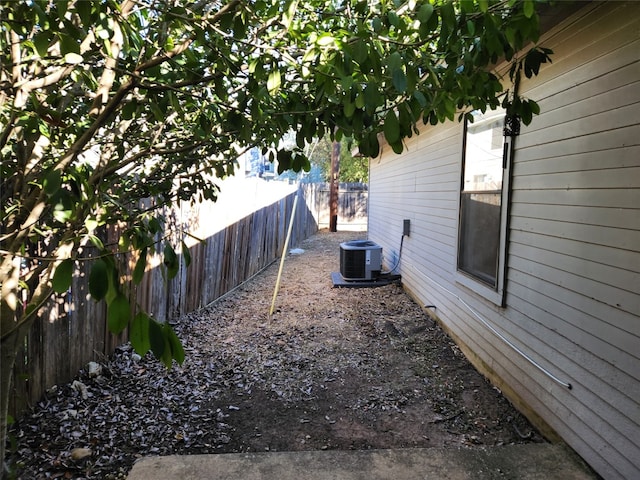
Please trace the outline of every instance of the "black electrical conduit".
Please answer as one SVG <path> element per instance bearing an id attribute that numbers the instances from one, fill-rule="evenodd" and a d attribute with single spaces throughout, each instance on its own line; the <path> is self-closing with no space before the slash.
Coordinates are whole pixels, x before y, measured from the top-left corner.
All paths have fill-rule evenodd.
<path id="1" fill-rule="evenodd" d="M 382 275 L 385 275 L 393 273 L 399 265 L 401 257 L 403 245 L 405 234 L 403 234 L 401 238 L 400 246 L 397 260 L 394 266 L 389 270 L 385 272 L 381 272 Z"/>

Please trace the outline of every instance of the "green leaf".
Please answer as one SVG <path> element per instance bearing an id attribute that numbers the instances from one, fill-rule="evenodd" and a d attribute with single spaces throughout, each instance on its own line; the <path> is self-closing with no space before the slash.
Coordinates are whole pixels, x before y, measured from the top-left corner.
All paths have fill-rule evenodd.
<path id="1" fill-rule="evenodd" d="M 364 134 L 358 146 L 361 154 L 368 157 L 373 158 L 377 157 L 380 152 L 380 146 L 377 135 L 374 131 L 369 131 Z"/>
<path id="2" fill-rule="evenodd" d="M 516 29 L 511 27 L 507 27 L 504 32 L 506 38 L 510 45 L 516 45 L 516 34 L 518 33 Z"/>
<path id="3" fill-rule="evenodd" d="M 382 100 L 378 89 L 378 85 L 374 82 L 369 82 L 366 86 L 363 93 L 365 102 L 365 107 L 367 111 L 372 112 L 377 108 Z"/>
<path id="4" fill-rule="evenodd" d="M 278 169 L 280 173 L 293 167 L 292 162 L 293 155 L 291 151 L 285 150 L 279 150 L 277 153 Z"/>
<path id="5" fill-rule="evenodd" d="M 274 71 L 270 72 L 267 83 L 267 90 L 272 96 L 275 95 L 280 88 L 281 84 L 281 75 L 279 69 Z"/>
<path id="6" fill-rule="evenodd" d="M 67 291 L 70 287 L 72 282 L 73 266 L 73 259 L 65 259 L 57 266 L 53 275 L 52 282 L 53 290 L 57 293 L 63 293 Z"/>
<path id="7" fill-rule="evenodd" d="M 419 8 L 417 16 L 418 20 L 422 23 L 426 23 L 431 17 L 433 13 L 434 9 L 432 4 L 430 3 L 425 3 Z"/>
<path id="8" fill-rule="evenodd" d="M 105 258 L 105 262 L 107 266 L 108 289 L 105 298 L 107 304 L 110 304 L 116 297 L 120 292 L 119 277 L 119 273 L 112 256 Z"/>
<path id="9" fill-rule="evenodd" d="M 551 62 L 549 55 L 552 51 L 547 49 L 534 47 L 529 51 L 525 57 L 524 62 L 524 70 L 526 78 L 530 78 L 535 75 L 538 75 L 541 64 Z"/>
<path id="10" fill-rule="evenodd" d="M 444 26 L 445 25 L 451 30 L 455 29 L 456 23 L 456 19 L 454 6 L 453 2 L 445 2 L 441 7 L 441 15 Z"/>
<path id="11" fill-rule="evenodd" d="M 160 221 L 155 217 L 151 217 L 149 220 L 148 224 L 149 232 L 153 235 L 154 235 L 163 229 L 162 228 Z"/>
<path id="12" fill-rule="evenodd" d="M 124 104 L 122 108 L 122 115 L 123 119 L 128 120 L 132 119 L 134 116 L 137 110 L 138 106 L 138 104 L 135 99 L 131 101 Z"/>
<path id="13" fill-rule="evenodd" d="M 400 127 L 399 123 L 398 118 L 393 110 L 389 110 L 385 118 L 383 127 L 383 131 L 386 139 L 389 144 L 396 143 L 400 138 Z"/>
<path id="14" fill-rule="evenodd" d="M 61 223 L 66 223 L 71 219 L 73 215 L 73 211 L 72 211 L 68 201 L 67 194 L 60 199 L 60 201 L 54 206 L 53 215 L 55 220 Z"/>
<path id="15" fill-rule="evenodd" d="M 165 326 L 165 330 L 171 351 L 172 358 L 176 360 L 180 366 L 184 361 L 185 357 L 185 353 L 181 342 L 173 330 L 167 323 Z"/>
<path id="16" fill-rule="evenodd" d="M 523 6 L 523 10 L 525 17 L 530 18 L 532 17 L 535 11 L 535 9 L 534 0 L 524 0 Z"/>
<path id="17" fill-rule="evenodd" d="M 394 52 L 388 57 L 386 62 L 389 69 L 392 70 L 398 69 L 402 68 L 403 63 L 402 59 L 402 55 L 398 52 Z"/>
<path id="18" fill-rule="evenodd" d="M 151 102 L 149 105 L 151 109 L 153 116 L 156 121 L 161 122 L 163 121 L 166 115 L 156 102 Z"/>
<path id="19" fill-rule="evenodd" d="M 66 57 L 67 54 L 80 54 L 80 46 L 78 42 L 71 36 L 65 33 L 60 33 L 58 34 L 60 41 L 60 50 L 62 55 Z"/>
<path id="20" fill-rule="evenodd" d="M 115 334 L 119 334 L 128 326 L 131 315 L 131 311 L 129 301 L 123 293 L 118 293 L 108 306 L 107 311 L 107 320 L 109 331 Z"/>
<path id="21" fill-rule="evenodd" d="M 133 318 L 129 332 L 129 339 L 134 349 L 139 355 L 143 356 L 151 349 L 150 336 L 150 318 L 145 312 L 140 312 Z"/>
<path id="22" fill-rule="evenodd" d="M 37 52 L 41 57 L 46 57 L 48 49 L 51 39 L 49 31 L 44 31 L 37 34 L 33 39 L 35 47 Z"/>
<path id="23" fill-rule="evenodd" d="M 172 364 L 172 352 L 170 343 L 166 334 L 166 328 L 163 328 L 164 342 L 164 346 L 163 353 L 160 359 L 167 369 L 171 368 Z"/>
<path id="24" fill-rule="evenodd" d="M 460 7 L 462 12 L 466 14 L 473 12 L 473 7 L 474 1 L 472 0 L 460 0 Z"/>
<path id="25" fill-rule="evenodd" d="M 140 255 L 137 261 L 133 272 L 132 277 L 133 283 L 137 285 L 141 283 L 143 277 L 146 269 L 147 263 L 147 247 L 144 247 L 141 251 Z"/>
<path id="26" fill-rule="evenodd" d="M 470 20 L 468 20 L 467 23 L 467 28 L 470 35 L 473 36 L 475 35 L 476 28 L 474 22 Z"/>
<path id="27" fill-rule="evenodd" d="M 402 69 L 395 69 L 392 74 L 392 81 L 395 89 L 400 93 L 404 93 L 407 88 L 407 77 Z"/>
<path id="28" fill-rule="evenodd" d="M 99 225 L 99 223 L 97 219 L 93 218 L 86 218 L 84 223 L 86 228 L 89 233 L 93 232 Z"/>
<path id="29" fill-rule="evenodd" d="M 184 241 L 182 241 L 181 244 L 182 252 L 185 263 L 185 267 L 186 265 L 187 269 L 190 265 L 192 260 L 190 251 L 188 247 Z"/>
<path id="30" fill-rule="evenodd" d="M 179 268 L 179 263 L 178 258 L 172 246 L 166 242 L 164 250 L 164 257 L 163 262 L 167 269 L 169 279 L 173 278 L 177 275 Z"/>
<path id="31" fill-rule="evenodd" d="M 126 252 L 129 250 L 130 242 L 130 238 L 126 235 L 121 235 L 118 241 L 118 250 L 121 252 Z"/>
<path id="32" fill-rule="evenodd" d="M 67 11 L 69 2 L 65 0 L 60 0 L 56 2 L 55 1 L 58 12 L 59 17 L 62 18 L 64 17 Z"/>
<path id="33" fill-rule="evenodd" d="M 400 20 L 398 14 L 394 11 L 392 10 L 388 12 L 387 17 L 390 25 L 391 25 L 397 28 Z"/>
<path id="34" fill-rule="evenodd" d="M 540 112 L 537 103 L 530 101 L 521 101 L 523 102 L 514 101 L 514 105 L 516 113 L 520 115 L 523 124 L 528 126 L 531 122 L 536 109 Z"/>
<path id="35" fill-rule="evenodd" d="M 366 61 L 369 54 L 368 51 L 367 43 L 361 39 L 357 39 L 355 43 L 353 44 L 352 49 L 352 55 L 355 61 L 359 64 L 361 64 Z"/>
<path id="36" fill-rule="evenodd" d="M 107 266 L 106 262 L 102 259 L 97 259 L 93 264 L 89 276 L 89 291 L 92 297 L 97 301 L 103 299 L 108 291 L 109 285 Z"/>
<path id="37" fill-rule="evenodd" d="M 45 176 L 43 182 L 43 189 L 46 194 L 50 197 L 57 193 L 61 186 L 62 182 L 61 174 L 60 170 L 50 170 Z"/>
<path id="38" fill-rule="evenodd" d="M 165 334 L 164 336 L 162 325 L 152 319 L 149 319 L 149 334 L 150 348 L 154 355 L 157 359 L 161 359 L 165 350 Z"/>
<path id="39" fill-rule="evenodd" d="M 405 102 L 398 106 L 398 115 L 401 133 L 402 138 L 402 132 L 411 136 L 411 126 L 413 123 L 413 118 L 409 103 Z"/>
<path id="40" fill-rule="evenodd" d="M 92 7 L 91 2 L 81 1 L 75 3 L 76 10 L 81 20 L 83 26 L 90 26 L 91 16 L 91 9 Z"/>
<path id="41" fill-rule="evenodd" d="M 528 100 L 528 103 L 532 112 L 532 113 L 537 115 L 540 114 L 540 108 L 538 104 L 533 100 Z"/>
<path id="42" fill-rule="evenodd" d="M 47 123 L 41 122 L 40 122 L 38 126 L 38 129 L 40 133 L 44 136 L 48 138 L 50 137 L 51 133 L 49 129 L 49 125 Z"/>
<path id="43" fill-rule="evenodd" d="M 343 112 L 345 116 L 345 117 L 350 118 L 354 115 L 356 108 L 356 107 L 355 103 L 349 101 L 345 101 L 343 107 Z"/>
<path id="44" fill-rule="evenodd" d="M 327 46 L 332 44 L 336 41 L 332 35 L 326 33 L 319 36 L 316 42 L 317 45 L 322 47 L 323 46 Z"/>
<path id="45" fill-rule="evenodd" d="M 375 17 L 372 21 L 372 28 L 375 33 L 379 33 L 382 29 L 382 22 L 380 18 L 379 17 Z"/>
<path id="46" fill-rule="evenodd" d="M 439 113 L 441 113 L 444 117 L 450 119 L 448 120 L 453 120 L 455 116 L 456 106 L 455 102 L 451 97 L 447 95 L 442 98 L 442 102 L 440 105 L 440 109 Z"/>
<path id="47" fill-rule="evenodd" d="M 401 154 L 403 150 L 403 146 L 402 141 L 400 141 L 390 144 L 391 147 L 395 154 Z"/>
<path id="48" fill-rule="evenodd" d="M 175 45 L 175 43 L 172 37 L 171 38 L 170 36 L 165 39 L 164 50 L 166 51 L 170 51 L 174 49 Z"/>
<path id="49" fill-rule="evenodd" d="M 424 94 L 420 91 L 416 90 L 413 94 L 413 97 L 419 102 L 420 106 L 424 108 L 427 104 L 427 99 Z"/>
<path id="50" fill-rule="evenodd" d="M 95 235 L 89 233 L 88 238 L 93 245 L 100 250 L 104 250 L 104 245 L 101 239 Z"/>
<path id="51" fill-rule="evenodd" d="M 289 29 L 294 18 L 297 6 L 297 2 L 290 2 L 288 6 L 287 11 L 283 13 L 282 20 L 283 25 L 287 29 Z"/>

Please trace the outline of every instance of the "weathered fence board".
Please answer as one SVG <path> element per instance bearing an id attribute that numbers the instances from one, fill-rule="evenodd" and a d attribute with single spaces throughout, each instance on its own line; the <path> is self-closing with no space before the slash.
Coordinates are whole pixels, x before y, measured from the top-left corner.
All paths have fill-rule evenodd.
<path id="1" fill-rule="evenodd" d="M 172 321 L 185 314 L 203 307 L 257 273 L 281 255 L 294 203 L 295 192 L 251 214 L 230 226 L 189 247 L 192 263 L 187 269 L 181 254 L 179 274 L 169 281 L 160 266 L 161 260 L 158 256 L 150 258 L 151 266 L 139 285 L 127 284 L 124 289 L 129 292 L 131 302 L 135 307 L 146 311 L 161 321 Z M 90 267 L 89 262 L 78 262 L 71 289 L 67 294 L 53 298 L 42 310 L 25 343 L 24 351 L 19 353 L 15 368 L 10 413 L 15 417 L 39 400 L 52 385 L 70 381 L 87 362 L 111 354 L 116 346 L 126 341 L 126 332 L 118 336 L 111 335 L 106 328 L 106 308 L 104 302 L 97 303 L 89 298 L 87 281 Z M 314 187 L 306 186 L 298 190 L 299 198 L 290 244 L 292 248 L 317 231 L 318 225 L 311 205 L 307 201 Z M 206 223 L 206 219 L 200 219 L 198 208 L 184 205 L 180 211 L 166 212 L 182 226 L 184 218 Z M 135 258 L 121 258 L 121 270 L 129 279 Z M 107 233 L 109 239 L 117 241 L 117 232 L 112 229 Z M 81 254 L 88 257 L 92 252 L 86 251 Z"/>
<path id="2" fill-rule="evenodd" d="M 340 183 L 338 191 L 338 228 L 348 228 L 365 230 L 367 226 L 368 210 L 368 188 L 367 184 L 359 183 Z M 319 228 L 328 228 L 329 225 L 330 213 L 327 207 L 330 197 L 330 188 L 328 183 L 316 183 L 309 185 L 306 195 L 307 202 L 312 210 L 318 224 Z"/>

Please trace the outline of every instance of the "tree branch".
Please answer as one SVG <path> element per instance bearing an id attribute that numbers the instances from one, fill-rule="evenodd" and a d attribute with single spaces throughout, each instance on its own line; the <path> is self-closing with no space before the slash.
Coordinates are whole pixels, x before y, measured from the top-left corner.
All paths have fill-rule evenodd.
<path id="1" fill-rule="evenodd" d="M 111 56 L 106 56 L 104 69 L 95 96 L 94 101 L 88 115 L 94 116 L 98 115 L 108 100 L 108 96 L 116 76 L 115 68 L 117 65 L 118 57 L 122 47 L 124 39 L 119 23 L 115 20 L 114 24 L 113 35 L 111 41 Z M 126 18 L 134 6 L 134 2 L 129 0 L 124 0 L 120 8 L 120 15 Z"/>
<path id="2" fill-rule="evenodd" d="M 101 178 L 111 175 L 123 168 L 136 162 L 142 158 L 157 155 L 161 156 L 185 153 L 196 149 L 204 145 L 206 142 L 197 142 L 197 143 L 173 149 L 159 149 L 149 148 L 137 153 L 125 161 L 106 167 L 98 173 L 94 173 L 89 180 L 90 185 L 94 185 Z"/>

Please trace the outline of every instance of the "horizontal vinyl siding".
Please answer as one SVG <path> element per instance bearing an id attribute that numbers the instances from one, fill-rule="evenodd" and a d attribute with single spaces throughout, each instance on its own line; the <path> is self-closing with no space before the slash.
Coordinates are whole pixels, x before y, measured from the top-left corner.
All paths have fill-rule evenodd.
<path id="1" fill-rule="evenodd" d="M 551 251 L 531 245 L 525 245 L 512 243 L 510 251 L 510 257 L 517 258 L 524 264 L 528 265 L 535 264 L 547 276 L 540 279 L 546 282 L 569 289 L 584 298 L 577 298 L 573 304 L 574 308 L 584 310 L 595 308 L 594 304 L 600 304 L 620 311 L 608 311 L 618 319 L 622 316 L 622 312 L 635 314 L 640 301 L 640 297 L 634 289 L 640 280 L 640 273 L 636 272 L 609 267 L 601 263 L 591 262 L 576 257 L 568 253 Z M 628 323 L 631 333 L 640 334 L 640 325 L 636 322 Z"/>
<path id="2" fill-rule="evenodd" d="M 634 262 L 637 262 L 637 252 L 629 251 L 616 248 L 588 243 L 581 239 L 577 240 L 573 240 L 556 237 L 551 237 L 535 232 L 512 231 L 511 236 L 511 244 L 518 244 L 543 245 L 552 251 L 563 251 L 572 256 L 589 261 L 599 263 L 605 261 L 604 265 L 615 267 L 621 270 L 629 270 L 633 271 Z M 637 293 L 637 288 L 633 289 Z"/>
<path id="3" fill-rule="evenodd" d="M 371 161 L 370 195 L 369 200 L 369 227 L 370 237 L 384 246 L 385 269 L 392 267 L 394 262 L 386 260 L 397 258 L 403 229 L 403 219 L 411 220 L 411 235 L 404 239 L 402 258 L 406 258 L 417 244 L 429 249 L 430 255 L 448 265 L 455 257 L 455 250 L 450 249 L 457 232 L 457 219 L 460 143 L 462 131 L 459 124 L 434 128 L 430 136 L 432 144 L 427 143 L 424 135 L 415 136 L 407 141 L 407 152 L 401 162 L 395 154 Z M 425 143 L 429 146 L 427 152 L 422 147 Z"/>
<path id="4" fill-rule="evenodd" d="M 553 64 L 541 69 L 539 78 L 523 83 L 523 94 L 537 101 L 542 111 L 516 140 L 507 285 L 507 315 L 523 325 L 523 343 L 539 342 L 540 353 L 564 373 L 574 386 L 571 392 L 560 390 L 550 397 L 533 400 L 557 406 L 558 410 L 546 420 L 605 478 L 632 478 L 640 476 L 640 405 L 640 83 L 640 39 L 637 26 L 640 16 L 640 5 L 615 3 L 604 6 L 589 6 L 593 13 L 569 22 L 572 34 L 554 33 L 546 43 L 554 49 Z"/>
<path id="5" fill-rule="evenodd" d="M 397 259 L 403 219 L 411 219 L 411 235 L 405 239 L 399 269 L 404 285 L 424 305 L 434 305 L 436 314 L 478 366 L 510 395 L 515 404 L 541 418 L 606 479 L 640 478 L 640 230 L 640 28 L 640 2 L 591 3 L 542 37 L 541 44 L 553 49 L 552 63 L 543 66 L 538 77 L 523 81 L 521 94 L 538 102 L 542 111 L 515 141 L 507 267 L 506 308 L 497 307 L 456 282 L 457 234 L 462 145 L 462 124 L 454 123 L 426 128 L 408 142 L 408 150 L 399 157 L 387 149 L 371 163 L 369 237 L 383 246 L 386 258 Z M 487 328 L 464 304 L 470 307 L 513 344 L 561 380 L 572 383 L 571 391 L 544 375 Z"/>

